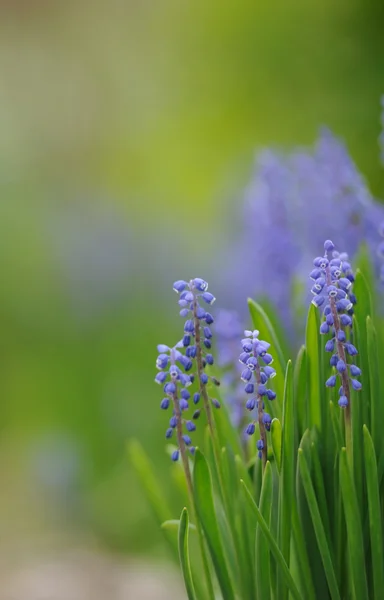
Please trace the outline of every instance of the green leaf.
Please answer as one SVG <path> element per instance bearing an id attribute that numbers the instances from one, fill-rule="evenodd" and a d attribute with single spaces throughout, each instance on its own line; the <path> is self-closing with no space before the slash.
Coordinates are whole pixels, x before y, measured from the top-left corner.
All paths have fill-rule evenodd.
<path id="1" fill-rule="evenodd" d="M 297 600 L 303 600 L 295 582 L 290 572 L 286 562 L 278 546 L 269 529 L 267 524 L 255 502 L 249 490 L 242 479 L 241 482 L 245 495 L 255 515 L 261 530 L 263 533 L 269 545 L 276 562 L 283 575 L 288 588 L 293 598 Z"/>
<path id="2" fill-rule="evenodd" d="M 180 521 L 179 519 L 172 519 L 170 520 L 164 521 L 161 525 L 162 529 L 167 529 L 171 531 L 179 531 Z M 189 522 L 189 530 L 195 532 L 196 532 L 196 526 L 193 524 Z"/>
<path id="3" fill-rule="evenodd" d="M 130 461 L 133 466 L 141 484 L 145 492 L 152 510 L 159 524 L 170 519 L 172 512 L 165 500 L 164 495 L 154 473 L 154 470 L 145 452 L 140 444 L 137 440 L 131 440 L 128 445 L 128 452 Z M 167 528 L 163 528 L 164 535 L 175 558 L 177 558 L 178 553 L 177 544 L 175 538 Z"/>
<path id="4" fill-rule="evenodd" d="M 269 600 L 271 596 L 270 565 L 270 550 L 259 524 L 257 525 L 256 532 L 256 578 L 257 598 L 265 600 Z M 270 525 L 273 485 L 271 463 L 267 461 L 264 472 L 259 509 L 262 516 L 265 520 L 268 529 Z"/>
<path id="5" fill-rule="evenodd" d="M 333 566 L 333 562 L 324 527 L 321 517 L 315 493 L 311 479 L 310 472 L 302 449 L 299 448 L 298 453 L 299 469 L 305 492 L 319 549 L 323 564 L 332 600 L 340 600 L 340 596 L 336 577 Z"/>
<path id="6" fill-rule="evenodd" d="M 293 391 L 293 373 L 292 362 L 288 361 L 286 370 L 283 406 L 282 447 L 280 482 L 279 513 L 279 536 L 280 548 L 287 564 L 290 565 L 290 551 L 292 520 L 292 506 L 294 494 L 295 470 L 295 417 Z M 281 576 L 278 580 L 277 594 L 279 598 L 284 599 L 287 594 L 285 590 Z"/>
<path id="7" fill-rule="evenodd" d="M 320 337 L 319 333 L 320 321 L 318 312 L 318 308 L 311 304 L 308 314 L 306 330 L 307 366 L 307 383 L 308 397 L 310 400 L 308 404 L 308 425 L 311 429 L 314 425 L 320 432 L 322 429 L 322 389 L 320 385 L 323 381 L 320 368 L 321 362 L 321 358 Z"/>
<path id="8" fill-rule="evenodd" d="M 193 584 L 191 572 L 189 556 L 188 537 L 189 525 L 189 521 L 187 508 L 184 508 L 181 514 L 179 527 L 178 542 L 180 563 L 186 589 L 189 600 L 196 600 L 196 598 Z"/>
<path id="9" fill-rule="evenodd" d="M 374 600 L 381 600 L 384 596 L 383 554 L 383 546 L 382 527 L 380 499 L 376 459 L 374 445 L 370 434 L 365 424 L 363 428 L 364 442 L 364 461 L 366 476 L 368 499 L 369 525 L 370 529 L 372 567 L 374 595 Z"/>
<path id="10" fill-rule="evenodd" d="M 301 346 L 295 363 L 294 374 L 294 395 L 296 404 L 296 408 L 298 429 L 298 437 L 301 438 L 308 425 L 308 421 L 307 412 L 308 408 L 307 397 L 307 352 L 305 346 Z"/>
<path id="11" fill-rule="evenodd" d="M 213 499 L 211 475 L 205 458 L 198 448 L 195 452 L 195 462 L 193 474 L 193 478 L 195 501 L 197 515 L 202 525 L 219 584 L 224 600 L 235 600 L 232 582 L 230 578 L 224 554 L 223 547 L 217 522 L 216 513 Z"/>
<path id="12" fill-rule="evenodd" d="M 277 419 L 273 419 L 271 425 L 271 439 L 273 451 L 276 462 L 277 468 L 280 473 L 281 466 L 282 444 L 282 427 L 280 421 Z"/>
<path id="13" fill-rule="evenodd" d="M 344 444 L 342 431 L 340 426 L 339 415 L 334 403 L 331 400 L 329 403 L 329 408 L 331 417 L 332 427 L 334 435 L 336 446 L 340 451 Z"/>
<path id="14" fill-rule="evenodd" d="M 365 568 L 364 545 L 358 503 L 356 497 L 356 492 L 349 467 L 345 447 L 340 452 L 340 480 L 347 530 L 347 537 L 350 561 L 351 575 L 354 585 L 355 595 L 358 600 L 368 600 L 368 593 L 366 573 Z"/>
<path id="15" fill-rule="evenodd" d="M 380 376 L 378 360 L 378 348 L 377 335 L 371 318 L 369 315 L 366 320 L 367 338 L 367 349 L 369 360 L 369 379 L 371 399 L 371 426 L 372 438 L 377 456 L 379 455 L 382 445 L 382 437 L 381 428 L 384 416 L 383 409 L 383 404 L 380 387 Z"/>
<path id="16" fill-rule="evenodd" d="M 277 359 L 274 364 L 276 372 L 276 376 L 273 380 L 273 384 L 277 395 L 276 399 L 271 407 L 271 412 L 273 416 L 280 417 L 282 399 L 284 386 L 284 375 L 287 362 L 279 343 L 276 333 L 268 316 L 261 306 L 251 299 L 248 299 L 248 304 L 253 324 L 256 329 L 260 331 L 260 338 L 267 341 L 271 344 L 270 353 Z"/>

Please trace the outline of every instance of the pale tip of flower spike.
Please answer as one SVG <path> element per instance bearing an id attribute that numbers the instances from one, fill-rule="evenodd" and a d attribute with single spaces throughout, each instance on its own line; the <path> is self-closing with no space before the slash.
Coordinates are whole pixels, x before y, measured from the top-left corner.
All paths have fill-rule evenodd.
<path id="1" fill-rule="evenodd" d="M 177 293 L 184 291 L 188 284 L 184 281 L 183 280 L 179 280 L 173 283 L 173 290 Z"/>
<path id="2" fill-rule="evenodd" d="M 324 243 L 324 250 L 327 252 L 333 251 L 335 248 L 335 247 L 334 243 L 330 240 L 326 240 Z"/>

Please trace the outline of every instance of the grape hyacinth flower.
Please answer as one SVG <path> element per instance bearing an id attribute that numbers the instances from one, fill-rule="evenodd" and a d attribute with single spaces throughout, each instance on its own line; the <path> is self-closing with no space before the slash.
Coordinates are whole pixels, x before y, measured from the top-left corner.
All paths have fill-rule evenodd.
<path id="1" fill-rule="evenodd" d="M 355 378 L 360 376 L 361 370 L 350 360 L 359 352 L 351 342 L 351 337 L 353 306 L 357 302 L 352 290 L 354 277 L 347 254 L 335 252 L 333 241 L 327 240 L 324 244 L 325 255 L 321 257 L 317 257 L 314 261 L 314 268 L 309 276 L 314 282 L 311 290 L 314 295 L 312 302 L 316 307 L 322 307 L 324 319 L 320 328 L 320 333 L 331 336 L 325 344 L 325 351 L 333 353 L 329 364 L 334 368 L 334 372 L 326 382 L 326 387 L 336 387 L 338 377 L 341 384 L 339 388 L 339 406 L 346 410 L 346 422 L 350 422 L 350 393 L 351 387 L 356 390 L 361 390 L 361 383 Z M 332 253 L 330 258 L 328 253 Z"/>
<path id="2" fill-rule="evenodd" d="M 245 337 L 241 342 L 243 350 L 239 357 L 239 361 L 243 364 L 244 368 L 241 374 L 241 379 L 245 384 L 245 392 L 250 395 L 246 403 L 246 407 L 250 412 L 257 408 L 257 418 L 250 423 L 245 430 L 247 434 L 253 435 L 255 431 L 255 423 L 258 422 L 260 435 L 260 439 L 256 442 L 258 453 L 258 457 L 262 459 L 264 467 L 267 460 L 267 439 L 266 432 L 270 430 L 271 418 L 269 414 L 265 412 L 265 399 L 272 401 L 277 397 L 273 390 L 267 388 L 267 382 L 277 374 L 272 366 L 273 358 L 268 352 L 270 344 L 259 339 L 259 331 L 244 330 Z"/>
<path id="3" fill-rule="evenodd" d="M 191 394 L 187 388 L 193 383 L 193 376 L 187 373 L 192 368 L 192 364 L 191 360 L 180 352 L 179 348 L 183 347 L 180 341 L 175 347 L 171 348 L 165 345 L 158 345 L 159 354 L 156 362 L 156 366 L 159 370 L 155 378 L 155 382 L 163 386 L 164 396 L 160 404 L 160 408 L 164 410 L 172 407 L 172 415 L 169 422 L 169 426 L 166 431 L 165 438 L 170 439 L 176 431 L 177 449 L 173 452 L 171 457 L 173 461 L 177 461 L 181 453 L 184 463 L 187 448 L 193 454 L 194 450 L 190 436 L 190 433 L 194 431 L 196 427 L 193 421 L 184 417 L 184 413 L 189 410 Z"/>
<path id="4" fill-rule="evenodd" d="M 199 391 L 196 396 L 196 404 L 202 397 L 209 427 L 213 433 L 214 427 L 211 411 L 211 404 L 216 408 L 221 408 L 218 400 L 208 396 L 207 385 L 210 381 L 217 386 L 221 383 L 214 377 L 205 372 L 206 367 L 214 364 L 214 356 L 210 353 L 213 335 L 210 326 L 214 321 L 212 314 L 206 310 L 205 306 L 201 305 L 202 300 L 205 305 L 211 306 L 216 299 L 208 290 L 208 283 L 200 278 L 194 278 L 189 281 L 179 280 L 173 284 L 173 289 L 181 295 L 178 302 L 181 308 L 180 315 L 187 319 L 184 324 L 184 336 L 181 344 L 186 348 L 185 354 L 196 367 L 196 377 L 198 381 Z"/>
<path id="5" fill-rule="evenodd" d="M 384 94 L 381 98 L 381 116 L 380 120 L 381 124 L 381 130 L 379 138 L 380 154 L 381 161 L 384 167 Z"/>

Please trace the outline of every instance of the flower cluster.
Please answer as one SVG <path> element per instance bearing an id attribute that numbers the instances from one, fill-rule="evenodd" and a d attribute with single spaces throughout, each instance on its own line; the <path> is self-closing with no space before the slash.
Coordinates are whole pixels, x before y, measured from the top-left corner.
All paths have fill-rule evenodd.
<path id="1" fill-rule="evenodd" d="M 215 297 L 208 290 L 208 283 L 204 280 L 200 278 L 195 278 L 187 282 L 182 280 L 176 281 L 173 285 L 173 289 L 181 295 L 178 302 L 181 308 L 180 313 L 181 317 L 188 317 L 184 324 L 184 335 L 182 340 L 182 344 L 186 349 L 186 356 L 192 360 L 195 360 L 197 370 L 196 374 L 199 381 L 200 394 L 206 394 L 206 386 L 210 380 L 216 385 L 220 385 L 218 381 L 215 377 L 208 375 L 205 371 L 206 365 L 214 365 L 214 358 L 210 351 L 212 344 L 212 333 L 210 326 L 214 321 L 213 315 L 200 305 L 201 301 L 210 306 L 214 303 Z M 211 398 L 211 402 L 217 409 L 221 406 L 217 399 Z"/>
<path id="2" fill-rule="evenodd" d="M 225 299 L 228 307 L 239 306 L 245 296 L 263 298 L 266 294 L 273 303 L 288 330 L 293 334 L 296 327 L 302 327 L 296 316 L 302 308 L 303 299 L 302 289 L 305 289 L 308 267 L 327 236 L 337 236 L 340 246 L 353 257 L 364 239 L 367 243 L 372 257 L 379 263 L 376 256 L 377 236 L 377 224 L 384 220 L 384 206 L 375 201 L 366 183 L 342 142 L 327 129 L 322 129 L 314 148 L 294 148 L 288 153 L 273 149 L 264 149 L 256 157 L 254 172 L 243 201 L 243 223 L 236 242 L 228 246 L 228 238 L 224 238 L 228 254 L 218 263 L 223 265 L 221 297 Z M 294 282 L 298 293 L 293 297 L 289 292 Z M 248 267 L 252 263 L 252 273 Z"/>
<path id="3" fill-rule="evenodd" d="M 239 357 L 239 361 L 244 367 L 241 374 L 241 379 L 245 384 L 245 392 L 250 395 L 246 403 L 246 407 L 250 412 L 257 408 L 257 418 L 247 425 L 246 432 L 249 435 L 253 435 L 255 431 L 255 422 L 259 423 L 260 438 L 257 442 L 258 455 L 260 459 L 267 456 L 267 446 L 266 431 L 270 431 L 271 420 L 271 416 L 264 411 L 265 406 L 264 399 L 273 400 L 277 397 L 273 390 L 267 388 L 267 382 L 276 375 L 275 369 L 271 365 L 273 361 L 273 357 L 268 352 L 270 344 L 259 339 L 259 331 L 244 330 L 245 337 L 241 342 L 243 350 Z"/>
<path id="4" fill-rule="evenodd" d="M 182 340 L 172 348 L 165 345 L 159 345 L 156 366 L 159 370 L 155 378 L 156 382 L 163 386 L 165 396 L 161 402 L 160 407 L 165 410 L 172 407 L 172 414 L 166 434 L 166 438 L 170 439 L 176 431 L 177 448 L 171 455 L 172 460 L 177 461 L 181 452 L 182 454 L 187 446 L 192 454 L 195 449 L 189 434 L 196 429 L 195 421 L 199 418 L 201 411 L 197 406 L 202 396 L 207 413 L 210 408 L 208 404 L 209 400 L 217 408 L 221 407 L 219 401 L 213 398 L 209 398 L 206 387 L 210 379 L 215 385 L 219 385 L 219 381 L 205 372 L 206 366 L 214 364 L 214 359 L 210 351 L 212 343 L 212 334 L 210 326 L 214 321 L 213 316 L 200 305 L 201 299 L 210 306 L 215 300 L 214 296 L 207 291 L 208 283 L 200 278 L 195 278 L 188 283 L 182 280 L 176 281 L 173 285 L 173 289 L 180 294 L 179 303 L 181 308 L 180 313 L 182 317 L 188 317 L 184 324 L 184 334 Z M 192 395 L 187 388 L 193 384 L 196 379 L 198 383 L 198 390 Z M 190 408 L 191 400 L 195 408 L 191 418 L 185 418 L 185 414 Z"/>
<path id="5" fill-rule="evenodd" d="M 325 351 L 333 353 L 329 364 L 336 370 L 326 382 L 326 387 L 335 387 L 339 376 L 341 383 L 339 390 L 339 407 L 348 408 L 350 401 L 350 384 L 356 391 L 361 389 L 361 383 L 356 379 L 361 373 L 360 368 L 348 361 L 348 357 L 352 358 L 359 352 L 351 342 L 351 337 L 353 306 L 357 302 L 352 290 L 354 277 L 347 254 L 335 252 L 333 241 L 327 240 L 324 244 L 325 255 L 321 257 L 317 257 L 314 261 L 314 268 L 310 274 L 310 278 L 314 281 L 311 291 L 314 295 L 312 302 L 316 307 L 324 306 L 323 313 L 324 319 L 320 328 L 320 333 L 331 336 L 325 344 Z M 332 257 L 328 258 L 331 251 Z"/>
<path id="6" fill-rule="evenodd" d="M 191 394 L 187 388 L 194 382 L 194 375 L 186 373 L 192 369 L 192 361 L 178 350 L 183 346 L 181 342 L 171 349 L 165 345 L 158 345 L 159 354 L 156 362 L 156 366 L 159 370 L 154 381 L 163 386 L 165 396 L 162 400 L 160 405 L 161 409 L 166 410 L 171 406 L 172 408 L 172 416 L 169 422 L 169 426 L 165 434 L 167 439 L 172 438 L 175 430 L 178 446 L 178 448 L 172 453 L 171 460 L 178 461 L 180 446 L 185 444 L 193 454 L 194 448 L 189 434 L 196 429 L 195 423 L 190 419 L 183 418 L 183 414 L 188 411 Z M 198 411 L 194 411 L 192 419 L 196 419 L 199 415 Z"/>

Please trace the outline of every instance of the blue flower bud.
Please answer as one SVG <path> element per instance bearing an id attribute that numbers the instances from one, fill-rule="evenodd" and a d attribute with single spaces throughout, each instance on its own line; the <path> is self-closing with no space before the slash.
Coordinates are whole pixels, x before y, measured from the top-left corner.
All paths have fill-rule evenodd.
<path id="1" fill-rule="evenodd" d="M 352 320 L 350 316 L 346 314 L 342 314 L 341 316 L 340 314 L 340 321 L 343 326 L 351 326 L 352 324 Z"/>
<path id="2" fill-rule="evenodd" d="M 182 309 L 181 309 L 179 313 L 180 315 L 180 316 L 184 317 L 188 316 L 189 310 L 188 308 L 184 308 Z"/>
<path id="3" fill-rule="evenodd" d="M 190 437 L 186 434 L 185 433 L 182 437 L 184 442 L 187 446 L 191 445 L 192 441 Z"/>
<path id="4" fill-rule="evenodd" d="M 179 450 L 175 450 L 171 455 L 171 457 L 172 461 L 177 462 L 179 458 Z"/>
<path id="5" fill-rule="evenodd" d="M 334 320 L 332 314 L 327 314 L 326 317 L 326 322 L 329 326 L 333 326 L 334 324 Z"/>
<path id="6" fill-rule="evenodd" d="M 184 325 L 184 332 L 187 333 L 194 333 L 194 321 L 191 319 L 190 319 L 186 321 Z"/>
<path id="7" fill-rule="evenodd" d="M 208 289 L 208 283 L 202 279 L 200 278 L 196 278 L 192 280 L 192 283 L 193 287 L 199 291 L 204 292 Z"/>
<path id="8" fill-rule="evenodd" d="M 316 295 L 312 300 L 312 304 L 313 304 L 317 307 L 321 307 L 324 302 L 325 301 L 324 296 Z"/>
<path id="9" fill-rule="evenodd" d="M 269 400 L 271 401 L 275 399 L 276 398 L 276 394 L 273 390 L 269 389 L 267 389 L 266 392 L 266 394 Z"/>
<path id="10" fill-rule="evenodd" d="M 164 382 L 167 378 L 168 374 L 166 372 L 160 371 L 162 372 L 157 373 L 155 377 L 155 382 L 159 384 L 163 384 Z"/>
<path id="11" fill-rule="evenodd" d="M 170 428 L 176 428 L 177 424 L 177 419 L 175 415 L 173 416 L 172 416 L 169 422 Z"/>
<path id="12" fill-rule="evenodd" d="M 338 281 L 340 287 L 344 290 L 348 290 L 350 289 L 352 284 L 350 280 L 349 279 L 344 277 L 345 278 L 340 278 Z"/>
<path id="13" fill-rule="evenodd" d="M 264 384 L 268 381 L 268 378 L 266 374 L 264 373 L 266 372 L 261 372 L 260 375 L 260 381 L 263 385 Z"/>
<path id="14" fill-rule="evenodd" d="M 327 341 L 325 347 L 325 351 L 328 352 L 333 352 L 335 347 L 335 342 L 334 338 L 332 339 Z"/>
<path id="15" fill-rule="evenodd" d="M 207 354 L 205 358 L 207 363 L 210 365 L 213 365 L 214 363 L 214 359 L 212 355 L 213 354 Z"/>
<path id="16" fill-rule="evenodd" d="M 176 392 L 176 386 L 173 382 L 169 382 L 167 383 L 166 383 L 163 389 L 165 394 L 172 395 Z"/>
<path id="17" fill-rule="evenodd" d="M 196 310 L 196 315 L 198 319 L 204 319 L 206 315 L 206 313 L 204 309 L 202 307 L 198 306 Z"/>
<path id="18" fill-rule="evenodd" d="M 246 339 L 244 340 L 242 340 L 242 347 L 244 351 L 244 352 L 248 353 L 252 352 L 253 348 L 253 343 Z"/>
<path id="19" fill-rule="evenodd" d="M 262 459 L 262 451 L 258 451 L 258 453 L 257 454 L 259 459 Z"/>
<path id="20" fill-rule="evenodd" d="M 252 371 L 249 369 L 247 368 L 243 370 L 241 374 L 241 379 L 243 382 L 247 382 L 251 380 L 252 376 Z"/>
<path id="21" fill-rule="evenodd" d="M 168 428 L 166 431 L 165 436 L 168 440 L 169 439 L 171 438 L 173 434 L 173 430 L 172 428 Z"/>
<path id="22" fill-rule="evenodd" d="M 261 397 L 262 396 L 266 395 L 266 389 L 265 385 L 261 384 L 259 384 L 258 389 L 258 393 Z"/>
<path id="23" fill-rule="evenodd" d="M 344 395 L 339 397 L 338 403 L 341 408 L 344 408 L 348 406 L 348 400 L 346 396 Z"/>
<path id="24" fill-rule="evenodd" d="M 312 270 L 310 274 L 310 278 L 315 281 L 319 278 L 322 277 L 322 270 L 318 268 L 316 268 Z"/>
<path id="25" fill-rule="evenodd" d="M 161 370 L 161 369 L 165 369 L 167 366 L 169 359 L 168 355 L 164 354 L 160 354 L 157 359 L 156 362 L 156 367 Z"/>
<path id="26" fill-rule="evenodd" d="M 332 251 L 336 248 L 335 247 L 334 243 L 330 240 L 326 240 L 324 243 L 324 249 L 326 252 L 331 251 Z"/>
<path id="27" fill-rule="evenodd" d="M 207 326 L 206 325 L 203 329 L 204 334 L 205 338 L 210 339 L 212 338 L 212 333 L 209 327 Z"/>
<path id="28" fill-rule="evenodd" d="M 331 357 L 330 361 L 330 365 L 331 367 L 335 367 L 337 364 L 338 360 L 338 356 L 339 355 L 335 354 Z"/>
<path id="29" fill-rule="evenodd" d="M 186 400 L 189 400 L 191 395 L 190 396 L 190 392 L 187 389 L 183 388 L 180 393 L 182 398 Z"/>
<path id="30" fill-rule="evenodd" d="M 187 357 L 192 359 L 196 357 L 197 351 L 197 350 L 196 346 L 192 345 L 194 346 L 189 346 L 186 350 L 186 355 Z"/>
<path id="31" fill-rule="evenodd" d="M 192 417 L 195 421 L 196 420 L 199 418 L 200 414 L 200 410 L 197 410 L 193 413 Z"/>
<path id="32" fill-rule="evenodd" d="M 245 433 L 249 435 L 253 435 L 255 431 L 255 425 L 254 423 L 251 423 L 246 427 L 245 432 Z"/>
<path id="33" fill-rule="evenodd" d="M 345 350 L 350 356 L 354 356 L 358 354 L 358 352 L 356 348 L 353 344 L 349 343 L 346 343 L 345 346 Z"/>
<path id="34" fill-rule="evenodd" d="M 254 371 L 258 365 L 258 362 L 256 358 L 252 356 L 247 360 L 246 366 L 252 371 Z"/>
<path id="35" fill-rule="evenodd" d="M 179 404 L 181 411 L 183 411 L 188 410 L 189 406 L 188 401 L 182 398 L 181 398 L 179 402 Z"/>
<path id="36" fill-rule="evenodd" d="M 164 410 L 168 409 L 170 402 L 169 398 L 165 398 L 161 401 L 160 408 Z"/>
<path id="37" fill-rule="evenodd" d="M 264 372 L 266 376 L 270 379 L 274 378 L 276 376 L 276 372 L 275 369 L 269 366 L 265 366 L 267 367 L 264 367 Z"/>
<path id="38" fill-rule="evenodd" d="M 328 334 L 330 329 L 330 328 L 327 322 L 323 322 L 320 327 L 320 333 L 323 334 Z"/>
<path id="39" fill-rule="evenodd" d="M 205 347 L 208 349 L 210 349 L 212 344 L 210 343 L 212 342 L 208 339 L 204 339 L 204 343 L 203 341 Z"/>
<path id="40" fill-rule="evenodd" d="M 187 286 L 187 282 L 186 282 L 182 280 L 177 280 L 179 281 L 174 282 L 173 286 L 173 290 L 179 293 L 183 291 L 184 291 Z"/>
<path id="41" fill-rule="evenodd" d="M 361 369 L 355 365 L 350 365 L 350 371 L 352 376 L 360 376 L 361 374 Z"/>
<path id="42" fill-rule="evenodd" d="M 242 352 L 239 357 L 239 362 L 243 364 L 246 364 L 249 358 L 250 358 L 250 354 L 247 352 Z"/>
<path id="43" fill-rule="evenodd" d="M 341 311 L 347 310 L 347 311 L 351 309 L 353 305 L 351 301 L 349 299 L 345 298 L 338 301 L 337 300 L 336 307 L 338 312 L 343 312 Z"/>
<path id="44" fill-rule="evenodd" d="M 263 421 L 266 427 L 267 431 L 271 430 L 270 429 L 271 424 L 272 420 L 271 416 L 267 413 L 264 413 L 263 416 Z"/>
<path id="45" fill-rule="evenodd" d="M 326 382 L 326 386 L 329 387 L 334 387 L 336 384 L 337 379 L 336 375 L 332 375 Z"/>
<path id="46" fill-rule="evenodd" d="M 213 323 L 214 321 L 213 316 L 209 313 L 207 312 L 205 317 L 205 321 L 207 325 L 209 325 Z"/>
<path id="47" fill-rule="evenodd" d="M 161 353 L 165 353 L 169 351 L 170 349 L 169 347 L 163 344 L 159 344 L 157 347 L 158 352 Z"/>
<path id="48" fill-rule="evenodd" d="M 212 404 L 216 407 L 215 408 L 219 409 L 221 405 L 220 406 L 220 402 L 216 399 L 212 398 L 211 400 Z"/>
<path id="49" fill-rule="evenodd" d="M 358 391 L 362 389 L 362 385 L 359 381 L 355 379 L 351 379 L 351 384 L 354 390 Z"/>
<path id="50" fill-rule="evenodd" d="M 192 421 L 188 420 L 187 422 L 186 420 L 185 426 L 187 430 L 187 431 L 192 432 L 196 430 L 196 426 Z"/>
<path id="51" fill-rule="evenodd" d="M 272 364 L 273 360 L 273 358 L 270 354 L 266 353 L 262 358 L 263 362 L 267 365 Z"/>
<path id="52" fill-rule="evenodd" d="M 246 409 L 250 411 L 251 411 L 255 408 L 256 404 L 256 402 L 255 398 L 251 398 L 247 400 L 246 405 Z"/>
<path id="53" fill-rule="evenodd" d="M 263 440 L 259 439 L 256 444 L 256 446 L 259 451 L 263 450 L 264 446 Z"/>
<path id="54" fill-rule="evenodd" d="M 198 404 L 200 400 L 200 395 L 197 391 L 195 394 L 194 392 L 193 400 L 194 404 Z"/>
<path id="55" fill-rule="evenodd" d="M 207 374 L 203 373 L 200 376 L 200 380 L 203 385 L 207 384 L 208 383 L 208 379 L 209 379 Z"/>
<path id="56" fill-rule="evenodd" d="M 347 341 L 346 340 L 346 335 L 344 331 L 343 330 L 339 330 L 337 334 L 337 337 L 338 341 L 343 342 Z"/>
<path id="57" fill-rule="evenodd" d="M 344 361 L 340 359 L 339 359 L 336 366 L 337 371 L 340 373 L 344 372 L 346 369 L 346 365 Z"/>
<path id="58" fill-rule="evenodd" d="M 191 337 L 188 333 L 187 335 L 184 335 L 182 341 L 182 345 L 185 347 L 189 346 L 191 342 Z"/>
<path id="59" fill-rule="evenodd" d="M 253 394 L 254 392 L 254 384 L 252 383 L 247 383 L 244 388 L 244 391 L 248 394 Z"/>
<path id="60" fill-rule="evenodd" d="M 211 305 L 215 302 L 216 298 L 210 293 L 208 292 L 204 292 L 201 297 L 207 304 Z"/>

